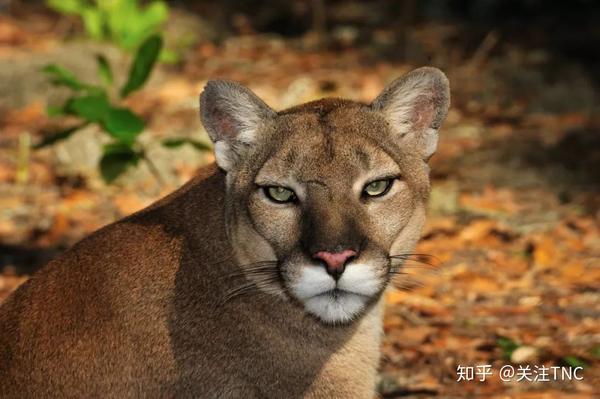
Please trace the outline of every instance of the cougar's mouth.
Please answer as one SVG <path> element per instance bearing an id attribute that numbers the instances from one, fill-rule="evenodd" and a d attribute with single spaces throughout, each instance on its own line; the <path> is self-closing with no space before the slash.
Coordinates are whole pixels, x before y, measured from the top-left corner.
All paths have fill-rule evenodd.
<path id="1" fill-rule="evenodd" d="M 362 312 L 374 296 L 380 292 L 384 283 L 374 267 L 366 264 L 350 264 L 336 282 L 321 266 L 307 265 L 302 267 L 300 274 L 291 286 L 291 292 L 304 306 L 308 312 L 328 323 L 342 323 L 352 320 Z"/>
<path id="2" fill-rule="evenodd" d="M 317 317 L 327 323 L 336 324 L 348 322 L 357 317 L 365 308 L 369 300 L 369 298 L 362 295 L 336 289 L 314 296 L 303 301 L 304 306 L 307 312 Z"/>
<path id="3" fill-rule="evenodd" d="M 366 299 L 370 298 L 368 296 L 357 293 L 350 291 L 344 290 L 336 287 L 334 289 L 317 294 L 312 297 L 306 299 L 306 300 L 317 297 L 325 297 L 335 301 L 336 300 L 343 300 L 349 296 L 355 295 L 353 296 L 363 297 Z"/>

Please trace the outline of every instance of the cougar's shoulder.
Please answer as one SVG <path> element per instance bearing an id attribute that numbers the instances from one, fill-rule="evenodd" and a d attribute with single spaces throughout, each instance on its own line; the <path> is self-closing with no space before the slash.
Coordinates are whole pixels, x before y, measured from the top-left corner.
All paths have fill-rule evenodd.
<path id="1" fill-rule="evenodd" d="M 4 380 L 0 393 L 60 396 L 64 394 L 84 397 L 94 392 L 119 392 L 124 395 L 145 392 L 158 392 L 165 387 L 173 387 L 175 364 L 169 340 L 169 321 L 173 316 L 172 304 L 176 295 L 176 282 L 182 256 L 193 256 L 199 271 L 215 258 L 231 256 L 218 251 L 223 248 L 222 219 L 223 178 L 217 168 L 210 166 L 201 170 L 195 178 L 180 189 L 154 204 L 130 216 L 102 228 L 79 242 L 45 266 L 14 292 L 0 308 L 0 379 Z M 211 277 L 208 272 L 202 280 L 209 286 Z M 198 207 L 190 208 L 189 203 L 197 203 Z"/>

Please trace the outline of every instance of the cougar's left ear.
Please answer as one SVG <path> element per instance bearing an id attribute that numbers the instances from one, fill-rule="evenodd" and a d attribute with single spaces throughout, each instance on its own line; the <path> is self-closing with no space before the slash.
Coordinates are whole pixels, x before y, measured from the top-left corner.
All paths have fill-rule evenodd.
<path id="1" fill-rule="evenodd" d="M 202 122 L 215 146 L 215 155 L 217 164 L 226 171 L 232 170 L 247 151 L 251 147 L 256 143 L 259 130 L 267 120 L 274 117 L 276 113 L 251 91 L 243 86 L 234 82 L 219 80 L 208 81 L 200 97 L 200 113 Z"/>
<path id="2" fill-rule="evenodd" d="M 448 80 L 443 72 L 436 68 L 428 67 L 423 67 L 410 72 L 388 85 L 374 101 L 371 106 L 374 110 L 381 112 L 390 125 L 395 140 L 402 146 L 409 146 L 419 153 L 427 161 L 437 149 L 438 130 L 447 113 L 450 102 L 450 92 Z"/>

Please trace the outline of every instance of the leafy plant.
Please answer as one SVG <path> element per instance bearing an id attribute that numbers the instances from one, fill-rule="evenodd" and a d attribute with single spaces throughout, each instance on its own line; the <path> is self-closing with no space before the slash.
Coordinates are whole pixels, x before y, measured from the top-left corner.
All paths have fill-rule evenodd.
<path id="1" fill-rule="evenodd" d="M 103 147 L 103 154 L 99 164 L 102 177 L 109 184 L 129 168 L 138 165 L 140 160 L 145 161 L 159 180 L 160 176 L 138 140 L 138 136 L 145 128 L 145 121 L 129 108 L 120 105 L 110 97 L 110 92 L 119 92 L 118 100 L 122 100 L 143 86 L 147 81 L 156 62 L 162 46 L 162 38 L 158 35 L 152 35 L 139 48 L 130 68 L 128 78 L 123 86 L 119 89 L 114 88 L 110 90 L 114 83 L 113 74 L 109 61 L 101 55 L 97 56 L 98 75 L 104 86 L 86 83 L 77 78 L 71 71 L 54 64 L 46 66 L 43 70 L 49 77 L 54 85 L 66 87 L 72 91 L 71 97 L 60 107 L 49 107 L 48 114 L 53 116 L 66 115 L 78 117 L 81 123 L 46 136 L 35 148 L 42 148 L 66 139 L 84 127 L 95 123 L 111 138 L 111 142 Z M 185 144 L 190 144 L 199 150 L 209 149 L 206 144 L 186 138 L 170 138 L 163 143 L 166 148 L 173 148 Z"/>
<path id="2" fill-rule="evenodd" d="M 159 27 L 165 22 L 168 16 L 168 5 L 163 1 L 155 0 L 142 7 L 138 0 L 47 0 L 47 6 L 63 14 L 79 16 L 82 20 L 85 30 L 90 37 L 96 40 L 110 40 L 126 50 L 134 50 L 149 37 L 158 31 Z"/>
<path id="3" fill-rule="evenodd" d="M 575 356 L 571 355 L 569 355 L 561 358 L 561 362 L 567 366 L 575 368 L 578 367 L 587 368 L 590 366 L 589 365 L 579 358 Z"/>
<path id="4" fill-rule="evenodd" d="M 176 148 L 185 145 L 190 145 L 194 148 L 199 151 L 208 151 L 212 148 L 206 143 L 200 141 L 187 138 L 170 138 L 172 139 L 167 139 L 161 144 L 167 148 Z"/>
<path id="5" fill-rule="evenodd" d="M 516 342 L 507 337 L 499 336 L 497 339 L 497 344 L 500 348 L 502 352 L 503 357 L 506 359 L 510 359 L 512 355 L 512 354 L 520 345 Z"/>

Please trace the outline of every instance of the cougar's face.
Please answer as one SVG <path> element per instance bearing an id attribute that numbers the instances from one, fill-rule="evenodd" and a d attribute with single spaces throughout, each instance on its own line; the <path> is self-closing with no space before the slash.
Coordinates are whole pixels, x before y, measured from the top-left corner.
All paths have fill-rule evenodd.
<path id="1" fill-rule="evenodd" d="M 255 158 L 257 165 L 250 165 L 246 173 L 239 174 L 235 185 L 246 199 L 235 203 L 242 208 L 234 212 L 243 219 L 233 223 L 245 225 L 238 240 L 247 240 L 254 254 L 244 256 L 250 263 L 273 258 L 277 260 L 278 283 L 284 293 L 323 321 L 335 323 L 349 321 L 358 315 L 382 293 L 388 281 L 391 262 L 390 256 L 410 251 L 418 237 L 422 225 L 424 204 L 428 183 L 425 163 L 417 157 L 391 155 L 382 142 L 364 132 L 375 127 L 385 128 L 375 115 L 360 107 L 334 110 L 325 116 L 309 112 L 292 113 L 279 116 L 274 127 L 273 145 Z M 356 117 L 356 112 L 363 113 L 361 118 Z"/>
<path id="2" fill-rule="evenodd" d="M 276 113 L 246 89 L 228 82 L 217 82 L 207 87 L 201 101 L 203 121 L 215 143 L 217 163 L 227 172 L 227 227 L 236 257 L 248 280 L 261 290 L 288 298 L 324 323 L 333 324 L 349 322 L 359 316 L 378 299 L 390 280 L 390 268 L 399 264 L 393 257 L 411 252 L 419 236 L 424 220 L 424 211 L 429 189 L 427 160 L 435 148 L 436 130 L 447 109 L 447 82 L 440 71 L 426 69 L 413 72 L 391 86 L 371 105 L 342 100 L 326 99 Z"/>
<path id="3" fill-rule="evenodd" d="M 278 115 L 272 123 L 269 144 L 255 154 L 251 162 L 244 162 L 238 173 L 232 176 L 231 191 L 236 193 L 232 221 L 234 242 L 243 243 L 237 246 L 242 263 L 248 266 L 249 275 L 259 282 L 272 270 L 278 275 L 263 286 L 272 291 L 276 288 L 324 322 L 337 323 L 352 320 L 379 297 L 386 286 L 392 261 L 390 256 L 410 251 L 418 237 L 423 221 L 425 199 L 428 187 L 426 165 L 421 158 L 402 153 L 378 131 L 388 129 L 380 118 L 362 105 L 331 109 L 327 114 L 305 110 Z M 271 259 L 276 260 L 275 265 L 260 263 Z M 255 265 L 259 265 L 257 274 L 252 271 Z"/>

